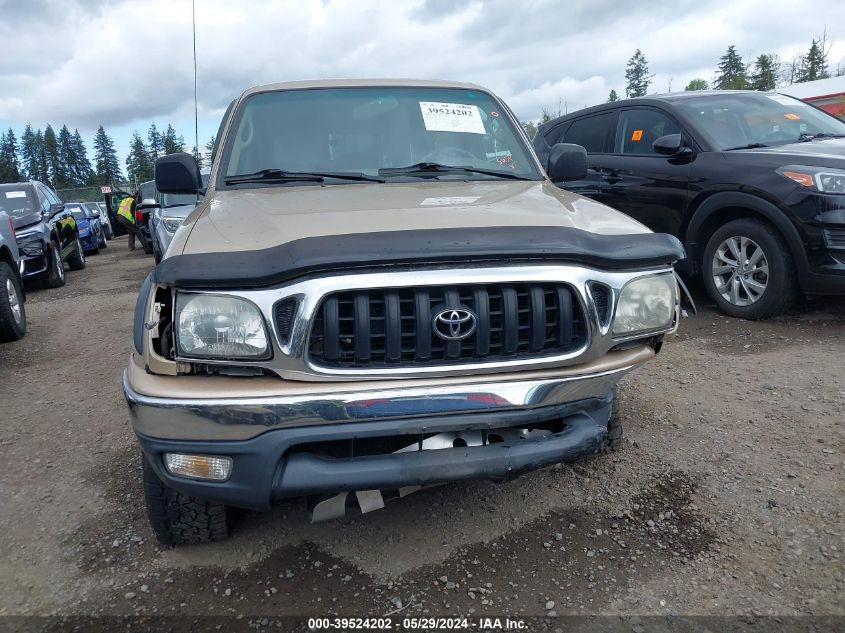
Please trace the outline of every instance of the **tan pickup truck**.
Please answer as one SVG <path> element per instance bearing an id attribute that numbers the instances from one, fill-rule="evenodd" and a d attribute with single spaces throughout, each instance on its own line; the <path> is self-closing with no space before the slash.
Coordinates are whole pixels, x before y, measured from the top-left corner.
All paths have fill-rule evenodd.
<path id="1" fill-rule="evenodd" d="M 123 381 L 133 426 L 142 448 L 149 518 L 157 537 L 164 543 L 202 542 L 226 536 L 229 507 L 265 509 L 283 498 L 308 497 L 315 520 L 341 516 L 349 506 L 369 511 L 424 486 L 474 478 L 501 480 L 549 464 L 576 459 L 620 446 L 622 430 L 615 412 L 615 385 L 625 373 L 654 356 L 679 319 L 679 295 L 672 264 L 684 255 L 679 242 L 594 201 L 561 190 L 549 181 L 582 178 L 587 167 L 584 148 L 559 143 L 541 166 L 508 106 L 478 85 L 430 81 L 358 80 L 293 82 L 251 88 L 232 103 L 221 125 L 208 187 L 204 191 L 194 158 L 184 153 L 162 157 L 156 164 L 156 186 L 162 193 L 205 195 L 178 230 L 166 256 L 143 284 L 135 315 L 135 348 Z"/>

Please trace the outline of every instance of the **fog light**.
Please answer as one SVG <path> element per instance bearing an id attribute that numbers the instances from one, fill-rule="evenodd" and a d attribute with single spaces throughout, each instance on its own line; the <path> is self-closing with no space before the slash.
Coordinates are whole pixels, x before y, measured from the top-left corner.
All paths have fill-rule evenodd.
<path id="1" fill-rule="evenodd" d="M 195 455 L 175 453 L 166 453 L 164 459 L 167 470 L 174 475 L 194 479 L 216 480 L 220 481 L 228 479 L 232 469 L 232 458 L 225 456 Z"/>

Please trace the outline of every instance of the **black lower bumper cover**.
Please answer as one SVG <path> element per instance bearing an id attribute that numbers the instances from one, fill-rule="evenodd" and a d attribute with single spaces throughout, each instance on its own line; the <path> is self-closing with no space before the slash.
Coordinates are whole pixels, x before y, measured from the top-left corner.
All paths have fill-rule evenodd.
<path id="1" fill-rule="evenodd" d="M 182 492 L 233 506 L 262 510 L 285 498 L 357 490 L 394 490 L 406 486 L 476 479 L 502 480 L 549 464 L 570 461 L 598 453 L 604 444 L 612 404 L 610 399 L 544 407 L 538 409 L 408 420 L 397 420 L 272 430 L 250 440 L 205 442 L 165 440 L 139 435 L 138 439 L 151 464 L 165 484 Z M 421 432 L 434 433 L 452 430 L 516 427 L 555 419 L 562 420 L 566 426 L 560 432 L 537 439 L 525 439 L 479 446 L 405 452 L 340 459 L 333 459 L 291 449 L 301 444 L 393 435 L 408 435 L 408 445 L 413 445 Z M 233 458 L 232 476 L 227 482 L 207 482 L 174 477 L 163 468 L 163 455 L 167 452 L 226 455 Z"/>
<path id="2" fill-rule="evenodd" d="M 439 483 L 471 479 L 504 479 L 548 464 L 574 460 L 599 451 L 606 436 L 606 428 L 598 425 L 587 414 L 578 414 L 567 419 L 567 426 L 563 431 L 547 438 L 535 440 L 520 440 L 511 444 L 499 443 L 482 446 L 398 453 L 343 460 L 327 459 L 306 454 L 290 455 L 274 484 L 274 496 L 283 497 L 329 492 L 381 489 L 393 490 L 405 486 Z"/>

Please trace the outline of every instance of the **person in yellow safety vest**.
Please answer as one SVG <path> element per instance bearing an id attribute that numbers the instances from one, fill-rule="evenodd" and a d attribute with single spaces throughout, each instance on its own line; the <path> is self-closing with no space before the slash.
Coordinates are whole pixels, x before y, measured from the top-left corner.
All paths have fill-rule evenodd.
<path id="1" fill-rule="evenodd" d="M 143 237 L 136 223 L 134 215 L 138 194 L 137 191 L 135 195 L 124 198 L 120 203 L 116 212 L 118 224 L 128 232 L 128 245 L 130 250 L 135 250 L 135 242 L 136 236 L 143 245 Z"/>

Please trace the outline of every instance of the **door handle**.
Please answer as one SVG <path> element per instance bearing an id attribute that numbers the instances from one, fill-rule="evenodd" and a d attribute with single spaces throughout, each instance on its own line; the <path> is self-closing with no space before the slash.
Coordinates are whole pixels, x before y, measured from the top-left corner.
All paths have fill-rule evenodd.
<path id="1" fill-rule="evenodd" d="M 616 171 L 612 171 L 601 175 L 601 180 L 610 184 L 616 183 L 622 180 L 621 176 Z"/>

